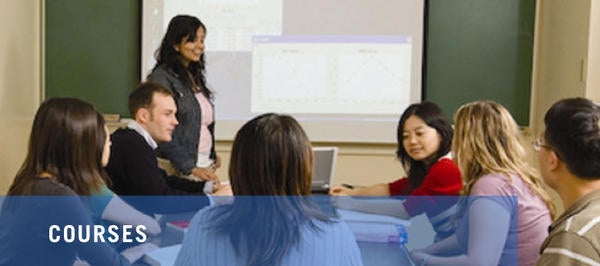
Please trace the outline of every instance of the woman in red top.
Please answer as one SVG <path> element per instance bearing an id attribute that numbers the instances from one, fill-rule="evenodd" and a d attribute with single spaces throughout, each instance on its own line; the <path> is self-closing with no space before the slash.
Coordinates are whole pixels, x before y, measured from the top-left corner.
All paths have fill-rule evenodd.
<path id="1" fill-rule="evenodd" d="M 382 183 L 360 188 L 350 188 L 343 186 L 336 186 L 330 189 L 330 195 L 343 196 L 395 196 L 399 195 L 416 196 L 437 196 L 435 197 L 408 197 L 402 204 L 377 202 L 377 203 L 361 200 L 348 200 L 338 201 L 338 207 L 395 216 L 405 219 L 421 214 L 425 212 L 437 234 L 436 241 L 453 233 L 453 227 L 450 221 L 456 209 L 455 204 L 462 187 L 462 182 L 459 170 L 449 154 L 451 146 L 453 132 L 452 127 L 438 106 L 431 102 L 423 102 L 410 105 L 402 115 L 399 121 L 397 134 L 398 148 L 396 153 L 408 176 L 388 184 Z"/>

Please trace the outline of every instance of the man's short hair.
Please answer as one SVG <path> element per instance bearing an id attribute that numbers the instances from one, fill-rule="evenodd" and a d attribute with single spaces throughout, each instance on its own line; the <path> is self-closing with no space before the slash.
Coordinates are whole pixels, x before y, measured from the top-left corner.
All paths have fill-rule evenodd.
<path id="1" fill-rule="evenodd" d="M 570 98 L 559 101 L 552 106 L 546 114 L 544 120 L 546 127 L 544 135 L 545 140 L 558 155 L 561 160 L 566 164 L 569 171 L 580 178 L 587 179 L 600 178 L 600 106 L 585 98 L 577 97 L 579 98 Z"/>
<path id="2" fill-rule="evenodd" d="M 140 108 L 144 108 L 151 109 L 153 102 L 153 97 L 156 93 L 165 95 L 173 97 L 174 96 L 171 90 L 165 88 L 161 85 L 157 83 L 151 82 L 142 82 L 129 95 L 128 104 L 130 114 L 134 119 L 137 112 Z"/>

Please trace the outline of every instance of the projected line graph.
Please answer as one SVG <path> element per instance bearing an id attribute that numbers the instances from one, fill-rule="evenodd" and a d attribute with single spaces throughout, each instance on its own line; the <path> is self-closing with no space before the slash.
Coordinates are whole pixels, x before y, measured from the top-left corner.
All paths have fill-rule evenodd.
<path id="1" fill-rule="evenodd" d="M 400 112 L 399 108 L 407 103 L 410 95 L 411 73 L 411 42 L 401 38 L 382 37 L 361 39 L 362 36 L 338 37 L 324 36 L 298 36 L 288 37 L 256 36 L 253 43 L 252 68 L 251 111 L 256 112 L 268 112 L 346 114 L 350 113 L 365 114 L 396 114 Z"/>
<path id="2" fill-rule="evenodd" d="M 330 64 L 324 56 L 305 54 L 288 54 L 284 53 L 277 56 L 270 56 L 262 58 L 261 76 L 262 86 L 261 86 L 264 97 L 270 99 L 300 99 L 317 98 L 325 96 L 326 91 L 328 84 L 327 70 Z"/>
<path id="3" fill-rule="evenodd" d="M 340 57 L 338 63 L 338 96 L 342 99 L 380 99 L 384 96 L 389 99 L 400 99 L 409 92 L 410 86 L 410 49 L 403 54 L 379 53 L 370 53 L 348 54 Z"/>

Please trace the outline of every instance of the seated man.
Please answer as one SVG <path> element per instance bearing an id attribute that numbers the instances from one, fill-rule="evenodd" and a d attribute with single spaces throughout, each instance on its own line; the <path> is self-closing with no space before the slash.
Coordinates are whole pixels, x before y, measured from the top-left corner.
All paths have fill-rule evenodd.
<path id="1" fill-rule="evenodd" d="M 546 127 L 544 134 L 534 142 L 534 147 L 538 152 L 541 173 L 547 183 L 556 190 L 562 200 L 565 212 L 549 226 L 549 235 L 541 247 L 541 255 L 538 260 L 537 265 L 600 265 L 600 228 L 597 224 L 600 218 L 600 106 L 585 98 L 571 98 L 562 100 L 554 104 L 547 112 L 544 119 Z"/>
<path id="2" fill-rule="evenodd" d="M 116 130 L 111 136 L 112 143 L 110 157 L 106 169 L 112 181 L 111 187 L 116 194 L 127 196 L 201 195 L 206 192 L 210 193 L 215 189 L 214 195 L 232 195 L 229 186 L 222 186 L 208 182 L 198 182 L 167 175 L 163 169 L 159 168 L 157 158 L 154 150 L 157 146 L 157 142 L 167 142 L 171 140 L 171 134 L 178 122 L 175 116 L 177 110 L 172 92 L 155 83 L 146 82 L 139 85 L 129 96 L 129 109 L 132 116 L 135 120 L 130 122 L 127 127 Z M 174 197 L 155 200 L 145 197 L 130 197 L 125 199 L 135 207 L 147 213 L 166 213 L 181 212 L 197 210 L 209 204 L 212 199 L 208 197 Z"/>

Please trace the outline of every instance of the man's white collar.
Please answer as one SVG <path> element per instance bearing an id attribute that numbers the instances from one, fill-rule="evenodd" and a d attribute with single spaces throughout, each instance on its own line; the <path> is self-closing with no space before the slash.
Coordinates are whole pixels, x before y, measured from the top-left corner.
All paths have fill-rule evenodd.
<path id="1" fill-rule="evenodd" d="M 141 135 L 152 148 L 152 149 L 156 149 L 158 146 L 156 142 L 150 135 L 137 121 L 133 120 L 128 123 L 127 127 L 133 130 L 134 130 Z"/>

